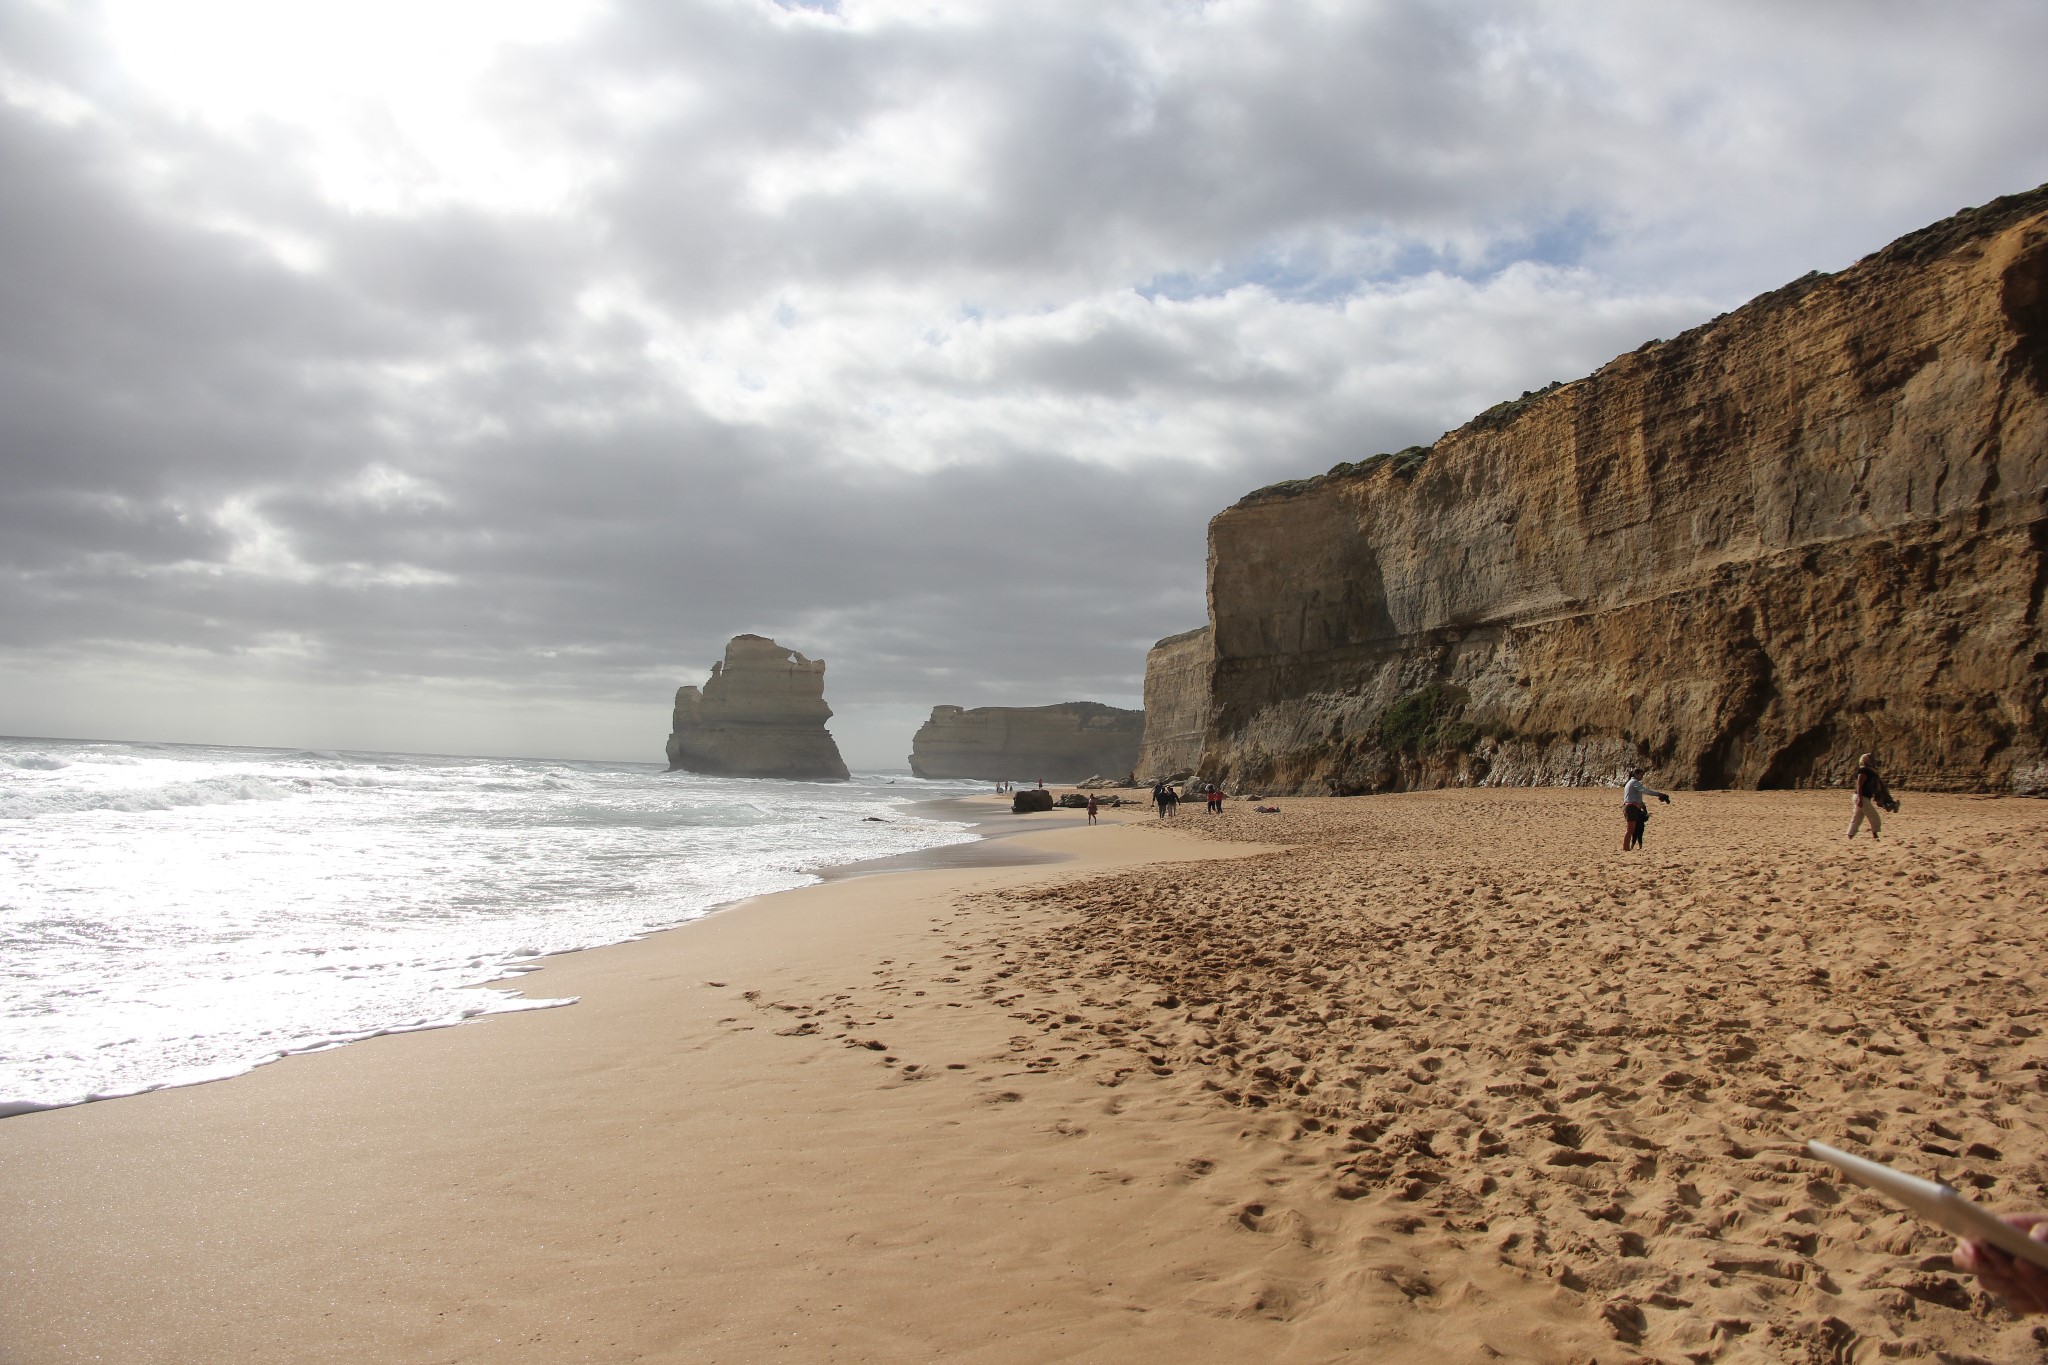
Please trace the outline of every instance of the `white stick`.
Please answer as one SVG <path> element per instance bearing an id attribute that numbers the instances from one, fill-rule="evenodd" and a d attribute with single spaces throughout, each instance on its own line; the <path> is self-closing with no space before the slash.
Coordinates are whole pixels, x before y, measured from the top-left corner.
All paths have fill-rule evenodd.
<path id="1" fill-rule="evenodd" d="M 2048 1245 L 2034 1240 L 2027 1233 L 1989 1212 L 1946 1184 L 1904 1174 L 1880 1163 L 1857 1157 L 1817 1141 L 1806 1142 L 1809 1154 L 1840 1169 L 1853 1181 L 1885 1195 L 1927 1221 L 1968 1240 L 1993 1246 L 2012 1256 L 2048 1270 Z"/>

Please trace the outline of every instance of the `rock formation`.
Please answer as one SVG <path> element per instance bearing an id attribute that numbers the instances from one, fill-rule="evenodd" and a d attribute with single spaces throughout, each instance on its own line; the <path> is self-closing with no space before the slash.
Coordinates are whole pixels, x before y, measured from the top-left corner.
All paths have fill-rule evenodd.
<path id="1" fill-rule="evenodd" d="M 968 709 L 945 705 L 937 706 L 915 736 L 909 762 L 918 777 L 1070 782 L 1098 774 L 1123 776 L 1133 770 L 1142 736 L 1144 713 L 1090 702 L 1071 702 L 1039 707 L 991 707 Z"/>
<path id="2" fill-rule="evenodd" d="M 1589 377 L 1501 404 L 1435 443 L 1255 492 L 1212 520 L 1209 539 L 1210 673 L 1201 771 L 1235 789 L 1345 793 L 1456 783 L 1574 784 L 1610 781 L 1626 763 L 1644 762 L 1666 786 L 1839 785 L 1869 749 L 1897 787 L 2038 791 L 2048 787 L 2048 643 L 2041 620 L 2048 554 L 2048 186 L 1916 231 L 1835 276 L 1812 274 L 1699 328 L 1617 358 Z M 1189 671 L 1183 635 L 1152 651 L 1162 692 Z"/>
<path id="3" fill-rule="evenodd" d="M 824 660 L 811 660 L 765 637 L 745 633 L 729 641 L 722 663 L 714 663 L 704 688 L 686 685 L 678 689 L 667 750 L 670 768 L 715 775 L 807 779 L 845 779 L 850 775 L 824 723 L 833 715 L 823 698 Z"/>
<path id="4" fill-rule="evenodd" d="M 1212 630 L 1207 626 L 1160 639 L 1147 654 L 1144 688 L 1144 734 L 1136 767 L 1137 777 L 1147 782 L 1194 771 L 1200 765 L 1208 716 L 1214 658 Z"/>
<path id="5" fill-rule="evenodd" d="M 1053 792 L 1041 788 L 1018 789 L 1013 795 L 1012 814 L 1018 814 L 1043 812 L 1054 809 L 1055 803 Z"/>

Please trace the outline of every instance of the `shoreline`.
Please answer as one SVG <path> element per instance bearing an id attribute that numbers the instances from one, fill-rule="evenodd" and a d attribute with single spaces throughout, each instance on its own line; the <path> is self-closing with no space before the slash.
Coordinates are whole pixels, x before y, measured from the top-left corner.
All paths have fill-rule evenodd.
<path id="1" fill-rule="evenodd" d="M 821 1116 L 881 1102 L 885 1111 L 941 1085 L 960 1093 L 986 1079 L 886 1058 L 876 1087 L 876 1049 L 765 1028 L 766 996 L 832 976 L 860 985 L 953 919 L 957 899 L 1165 859 L 1233 858 L 1256 852 L 1134 835 L 1109 823 L 1016 832 L 952 847 L 1004 846 L 1005 864 L 842 872 L 821 883 L 750 899 L 639 939 L 542 958 L 516 979 L 578 1006 L 493 1013 L 457 1026 L 378 1035 L 335 1048 L 292 1054 L 222 1080 L 17 1115 L 0 1125 L 0 1195 L 17 1214 L 16 1233 L 0 1250 L 0 1361 L 270 1359 L 727 1358 L 661 1346 L 663 1313 L 637 1288 L 650 1264 L 698 1257 L 686 1279 L 712 1283 L 811 1283 L 804 1265 L 763 1266 L 751 1209 L 791 1197 L 779 1167 L 761 1167 L 758 1140 L 789 1142 L 785 1165 L 834 1168 L 813 1187 L 842 1189 L 864 1177 L 808 1140 Z M 622 1299 L 598 1317 L 627 1317 L 651 1335 L 622 1356 L 549 1335 L 584 1315 L 547 1290 L 563 1269 L 546 1251 L 568 1244 L 601 1261 Z M 605 1232 L 649 1178 L 693 1212 L 623 1258 L 605 1253 Z M 929 1124 L 911 1110 L 866 1114 L 880 1132 L 865 1177 Z M 547 1307 L 519 1350 L 493 1324 L 530 1297 Z M 864 1194 L 853 1226 L 866 1226 L 897 1194 L 884 1186 Z M 498 1225 L 530 1218 L 546 1229 L 506 1244 Z M 699 1235 L 707 1220 L 727 1223 L 709 1252 Z M 704 1324 L 700 1347 L 731 1330 Z M 811 1055 L 788 1055 L 793 1036 Z"/>
<path id="2" fill-rule="evenodd" d="M 1068 861 L 847 877 L 754 900 L 675 932 L 543 960 L 545 989 L 583 1002 L 294 1057 L 223 1083 L 27 1115 L 0 1125 L 0 1197 L 19 1213 L 0 1255 L 0 1358 L 26 1365 L 97 1358 L 453 1360 L 1322 1360 L 1769 1361 L 1791 1358 L 2034 1358 L 2030 1333 L 1946 1264 L 1947 1239 L 1802 1157 L 1805 1135 L 1963 1185 L 1992 1208 L 2048 1207 L 2048 993 L 2031 969 L 2048 951 L 2035 905 L 2048 877 L 2048 806 L 1913 793 L 1881 843 L 1843 841 L 1848 804 L 1835 793 L 1683 793 L 1652 822 L 1645 852 L 1620 856 L 1612 790 L 1488 789 L 1279 801 L 1280 811 L 1044 828 L 998 842 Z"/>
<path id="3" fill-rule="evenodd" d="M 967 824 L 976 836 L 958 843 L 816 868 L 804 873 L 820 881 L 763 894 L 739 896 L 704 907 L 685 919 L 625 938 L 522 960 L 498 975 L 459 988 L 512 995 L 512 1001 L 477 1013 L 433 1022 L 403 1024 L 278 1052 L 241 1063 L 225 1064 L 212 1072 L 64 1102 L 0 1101 L 0 1122 L 22 1115 L 74 1108 L 236 1079 L 289 1058 L 315 1055 L 381 1038 L 460 1027 L 500 1015 L 563 1008 L 579 1003 L 574 996 L 529 1002 L 517 984 L 552 961 L 672 932 L 755 901 L 826 882 L 898 872 L 955 868 L 1018 866 L 1065 861 L 1064 856 L 1025 849 L 991 849 L 988 843 L 1026 830 L 1001 827 L 1009 818 L 977 809 L 980 800 L 995 798 L 947 797 L 914 799 L 908 807 L 922 819 Z M 409 757 L 452 757 L 441 755 L 405 755 Z"/>
<path id="4" fill-rule="evenodd" d="M 1086 827 L 1085 813 L 1062 809 L 1028 815 L 1013 815 L 1000 795 L 930 798 L 913 802 L 910 809 L 918 818 L 967 824 L 977 837 L 972 840 L 817 869 L 815 874 L 826 882 L 905 871 L 1045 865 L 1069 860 L 1065 855 L 1012 843 L 1017 834 Z"/>

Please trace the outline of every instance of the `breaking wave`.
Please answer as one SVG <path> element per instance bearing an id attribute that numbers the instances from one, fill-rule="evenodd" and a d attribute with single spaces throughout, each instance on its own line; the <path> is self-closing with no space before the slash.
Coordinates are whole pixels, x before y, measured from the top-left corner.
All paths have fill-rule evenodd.
<path id="1" fill-rule="evenodd" d="M 24 753 L 12 754 L 0 753 L 0 766 L 10 767 L 19 770 L 42 771 L 54 771 L 70 766 L 69 761 L 49 755 L 32 751 Z"/>
<path id="2" fill-rule="evenodd" d="M 97 811 L 136 813 L 239 802 L 284 800 L 296 794 L 292 788 L 255 776 L 223 776 L 142 788 L 102 789 L 46 789 L 22 791 L 0 791 L 0 819 L 31 819 L 39 816 L 73 814 Z"/>
<path id="3" fill-rule="evenodd" d="M 819 869 L 973 838 L 964 825 L 919 818 L 908 801 L 951 792 L 882 775 L 829 785 L 664 774 L 661 766 L 0 738 L 0 941 L 7 945 L 7 987 L 0 1000 L 0 1116 L 227 1076 L 280 1056 L 492 1013 L 562 1004 L 504 988 L 543 955 L 622 941 L 703 915 L 718 905 L 813 882 Z"/>

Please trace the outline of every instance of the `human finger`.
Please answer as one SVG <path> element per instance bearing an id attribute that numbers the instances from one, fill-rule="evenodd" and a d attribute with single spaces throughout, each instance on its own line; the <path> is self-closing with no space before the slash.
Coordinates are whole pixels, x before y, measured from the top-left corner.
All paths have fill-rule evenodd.
<path id="1" fill-rule="evenodd" d="M 2023 1314 L 2048 1313 L 2048 1273 L 2028 1263 L 2016 1260 L 2000 1250 L 1983 1244 L 1972 1244 L 1976 1274 L 1983 1285 L 2004 1300 L 2013 1311 Z"/>
<path id="2" fill-rule="evenodd" d="M 2013 1260 L 1998 1249 L 1987 1244 L 1965 1241 L 1960 1244 L 1963 1256 L 1952 1258 L 1958 1266 L 1972 1272 L 1983 1286 L 2019 1311 L 2027 1311 L 2020 1305 L 2031 1297 L 2029 1290 L 2015 1277 Z"/>

